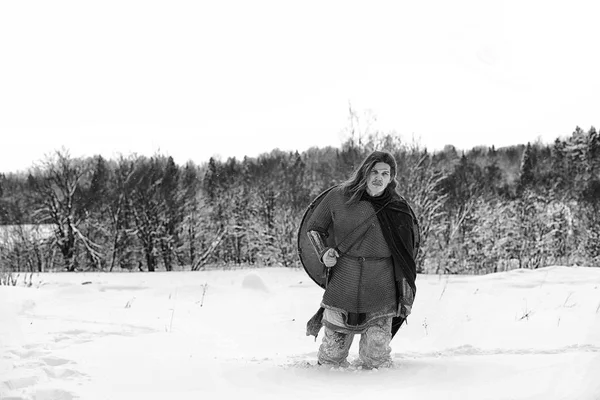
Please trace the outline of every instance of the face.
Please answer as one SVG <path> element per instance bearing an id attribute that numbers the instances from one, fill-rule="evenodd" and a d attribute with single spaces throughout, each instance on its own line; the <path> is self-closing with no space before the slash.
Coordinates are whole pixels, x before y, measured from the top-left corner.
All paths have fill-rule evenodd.
<path id="1" fill-rule="evenodd" d="M 392 179 L 391 174 L 391 167 L 387 163 L 379 162 L 374 165 L 367 177 L 367 193 L 372 196 L 377 196 L 381 194 L 385 189 Z"/>

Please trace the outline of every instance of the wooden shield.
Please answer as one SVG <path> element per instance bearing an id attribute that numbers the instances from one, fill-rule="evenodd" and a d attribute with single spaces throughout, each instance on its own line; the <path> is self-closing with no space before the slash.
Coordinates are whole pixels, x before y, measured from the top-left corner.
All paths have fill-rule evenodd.
<path id="1" fill-rule="evenodd" d="M 326 268 L 321 262 L 308 237 L 306 228 L 307 223 L 315 209 L 325 196 L 334 187 L 331 187 L 320 194 L 310 203 L 303 216 L 298 232 L 297 243 L 298 241 L 298 254 L 301 262 L 305 270 L 314 282 L 325 290 L 327 279 Z M 335 247 L 332 225 L 329 230 L 327 238 L 325 238 L 325 245 L 328 247 Z"/>

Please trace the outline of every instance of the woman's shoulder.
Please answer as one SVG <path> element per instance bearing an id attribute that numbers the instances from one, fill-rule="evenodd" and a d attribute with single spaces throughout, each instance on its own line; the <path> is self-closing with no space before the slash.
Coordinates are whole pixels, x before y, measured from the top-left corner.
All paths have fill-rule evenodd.
<path id="1" fill-rule="evenodd" d="M 337 184 L 329 187 L 327 189 L 323 190 L 319 196 L 319 197 L 324 196 L 338 196 L 342 195 L 343 196 L 345 191 L 341 184 Z"/>
<path id="2" fill-rule="evenodd" d="M 339 184 L 330 187 L 321 193 L 322 203 L 326 204 L 330 207 L 342 207 L 353 206 L 350 202 L 351 196 L 343 185 Z"/>
<path id="3" fill-rule="evenodd" d="M 416 218 L 415 214 L 411 206 L 407 200 L 401 195 L 397 193 L 394 193 L 393 197 L 390 204 L 391 204 L 393 210 L 395 211 L 402 212 L 408 214 L 410 214 L 415 220 Z"/>
<path id="4" fill-rule="evenodd" d="M 336 201 L 341 201 L 345 202 L 346 200 L 347 194 L 346 196 L 346 191 L 342 185 L 338 184 L 333 186 L 326 190 L 326 198 L 328 198 L 331 202 L 331 200 Z"/>

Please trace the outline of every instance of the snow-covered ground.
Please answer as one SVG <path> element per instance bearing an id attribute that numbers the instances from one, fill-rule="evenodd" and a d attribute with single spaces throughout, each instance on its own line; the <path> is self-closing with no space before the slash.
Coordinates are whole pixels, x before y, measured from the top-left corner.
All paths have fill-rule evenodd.
<path id="1" fill-rule="evenodd" d="M 319 341 L 305 335 L 305 323 L 317 309 L 323 291 L 302 271 L 276 268 L 172 273 L 64 273 L 34 275 L 32 287 L 0 287 L 0 399 L 66 400 L 71 399 L 218 399 L 238 396 L 243 399 L 361 399 L 384 394 L 385 398 L 424 400 L 429 399 L 600 399 L 600 268 L 552 267 L 533 271 L 520 270 L 484 276 L 419 276 L 417 298 L 409 322 L 392 341 L 394 368 L 377 370 L 331 369 L 315 366 Z M 349 361 L 357 357 L 358 340 L 354 341 Z"/>

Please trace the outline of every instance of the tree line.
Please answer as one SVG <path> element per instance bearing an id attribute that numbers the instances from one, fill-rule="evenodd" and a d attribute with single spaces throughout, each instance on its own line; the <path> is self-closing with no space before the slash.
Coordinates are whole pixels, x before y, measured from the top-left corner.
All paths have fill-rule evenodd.
<path id="1" fill-rule="evenodd" d="M 191 162 L 179 166 L 172 157 L 159 154 L 149 157 L 132 155 L 109 160 L 102 157 L 74 158 L 63 148 L 26 172 L 0 174 L 0 227 L 5 229 L 4 241 L 0 236 L 0 268 L 4 271 L 89 270 L 112 271 L 166 271 L 242 265 L 299 267 L 296 234 L 303 214 L 311 200 L 327 188 L 344 180 L 371 150 L 384 149 L 393 153 L 398 161 L 399 190 L 413 205 L 419 218 L 423 240 L 418 262 L 420 273 L 485 273 L 517 268 L 537 268 L 553 264 L 600 266 L 600 136 L 594 127 L 586 131 L 577 127 L 573 133 L 550 144 L 538 142 L 501 148 L 479 147 L 461 152 L 451 145 L 432 153 L 415 143 L 407 143 L 395 134 L 353 134 L 339 147 L 311 148 L 301 153 L 276 150 L 255 157 L 212 159 L 199 165 Z M 50 229 L 44 240 L 31 235 L 30 231 L 42 226 Z"/>

